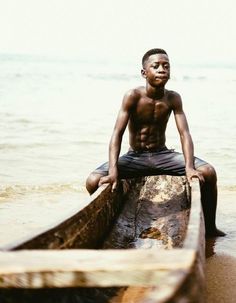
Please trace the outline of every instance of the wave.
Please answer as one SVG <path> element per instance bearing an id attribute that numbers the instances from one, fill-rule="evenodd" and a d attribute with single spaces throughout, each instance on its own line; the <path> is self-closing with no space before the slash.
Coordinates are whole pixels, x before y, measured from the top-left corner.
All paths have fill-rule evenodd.
<path id="1" fill-rule="evenodd" d="M 82 193 L 86 193 L 87 192 L 85 186 L 83 186 L 75 182 L 71 182 L 73 183 L 66 183 L 62 184 L 60 183 L 56 183 L 41 185 L 28 185 L 23 184 L 5 185 L 1 185 L 0 188 L 0 200 L 2 200 L 13 197 L 20 196 L 33 193 L 38 194 L 60 194 L 66 192 Z"/>
<path id="2" fill-rule="evenodd" d="M 217 187 L 219 188 L 219 189 L 223 191 L 231 191 L 229 192 L 235 191 L 236 193 L 236 185 L 221 185 Z"/>
<path id="3" fill-rule="evenodd" d="M 77 140 L 72 142 L 74 144 L 78 144 L 82 145 L 81 144 L 85 146 L 90 145 L 97 145 L 95 146 L 100 145 L 107 144 L 106 140 L 105 142 L 99 141 L 97 141 L 93 140 L 95 141 L 83 140 Z"/>
<path id="4" fill-rule="evenodd" d="M 107 80 L 127 81 L 128 80 L 138 79 L 141 77 L 138 75 L 133 74 L 117 73 L 87 73 L 89 74 L 85 74 L 85 76 L 92 79 Z"/>
<path id="5" fill-rule="evenodd" d="M 36 143 L 24 144 L 26 143 L 17 144 L 3 143 L 5 144 L 0 144 L 0 150 L 12 150 L 26 148 L 35 148 L 47 146 L 49 144 L 41 143 Z"/>

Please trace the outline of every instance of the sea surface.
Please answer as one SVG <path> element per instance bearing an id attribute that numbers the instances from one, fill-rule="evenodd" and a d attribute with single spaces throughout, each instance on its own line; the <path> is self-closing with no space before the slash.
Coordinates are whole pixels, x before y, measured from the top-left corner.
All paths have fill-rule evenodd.
<path id="1" fill-rule="evenodd" d="M 53 217 L 58 218 L 88 197 L 85 187 L 85 181 L 88 174 L 108 158 L 108 145 L 115 121 L 124 93 L 131 88 L 145 84 L 141 76 L 139 63 L 131 62 L 118 62 L 88 61 L 75 58 L 56 58 L 40 56 L 0 54 L 0 238 L 2 242 L 7 238 L 27 234 L 29 226 L 36 229 Z M 195 147 L 195 155 L 209 162 L 216 168 L 218 175 L 219 199 L 217 217 L 217 226 L 227 233 L 226 237 L 208 241 L 207 278 L 207 302 L 235 302 L 236 294 L 235 282 L 236 272 L 236 200 L 236 121 L 235 117 L 236 83 L 236 65 L 183 65 L 172 62 L 172 77 L 167 85 L 167 89 L 173 89 L 181 94 Z M 180 139 L 172 116 L 167 131 L 167 147 L 181 151 Z M 125 133 L 122 148 L 122 153 L 128 149 L 127 133 Z"/>

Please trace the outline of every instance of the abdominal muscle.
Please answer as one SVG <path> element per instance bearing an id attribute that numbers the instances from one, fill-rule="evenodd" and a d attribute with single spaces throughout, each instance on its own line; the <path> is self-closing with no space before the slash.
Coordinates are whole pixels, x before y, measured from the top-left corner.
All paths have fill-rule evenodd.
<path id="1" fill-rule="evenodd" d="M 154 129 L 152 126 L 143 126 L 141 129 L 137 130 L 133 130 L 131 126 L 130 131 L 129 141 L 131 149 L 135 151 L 153 151 L 165 147 L 165 140 L 166 142 L 165 134 L 165 130 L 166 126 L 163 130 L 163 127 L 159 128 L 158 129 L 156 125 Z"/>

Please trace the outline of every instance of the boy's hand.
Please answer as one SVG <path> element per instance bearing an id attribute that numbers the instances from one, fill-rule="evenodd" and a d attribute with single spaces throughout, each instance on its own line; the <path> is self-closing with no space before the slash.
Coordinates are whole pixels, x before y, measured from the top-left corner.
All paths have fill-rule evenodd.
<path id="1" fill-rule="evenodd" d="M 115 173 L 115 175 L 109 174 L 109 175 L 102 177 L 101 177 L 98 185 L 100 186 L 105 183 L 110 183 L 112 187 L 112 192 L 116 190 L 118 183 L 118 177 Z"/>
<path id="2" fill-rule="evenodd" d="M 201 184 L 202 183 L 205 181 L 205 180 L 202 173 L 200 171 L 196 171 L 198 170 L 191 168 L 193 169 L 186 169 L 186 176 L 188 180 L 188 182 L 192 183 L 191 182 L 193 178 L 198 178 Z"/>

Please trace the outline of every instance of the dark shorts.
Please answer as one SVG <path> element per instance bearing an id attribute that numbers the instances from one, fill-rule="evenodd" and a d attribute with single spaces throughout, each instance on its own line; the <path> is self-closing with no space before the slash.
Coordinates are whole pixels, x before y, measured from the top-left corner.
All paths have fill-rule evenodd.
<path id="1" fill-rule="evenodd" d="M 132 178 L 141 176 L 152 175 L 174 175 L 181 176 L 185 175 L 185 162 L 184 157 L 182 153 L 176 152 L 172 149 L 162 148 L 163 149 L 154 152 L 144 151 L 140 152 L 134 151 L 129 151 L 125 154 L 120 157 L 118 161 L 118 170 L 120 178 Z M 107 162 L 97 168 L 94 172 L 100 174 L 104 176 L 108 174 L 109 163 Z M 194 164 L 196 169 L 199 167 L 208 163 L 196 157 L 194 159 Z"/>

